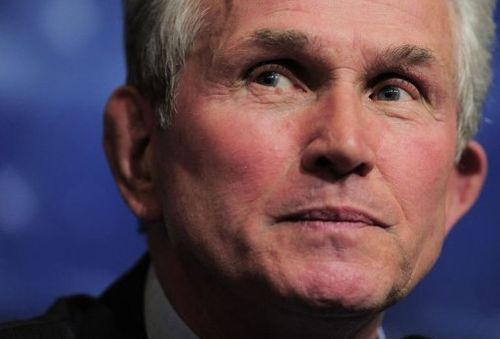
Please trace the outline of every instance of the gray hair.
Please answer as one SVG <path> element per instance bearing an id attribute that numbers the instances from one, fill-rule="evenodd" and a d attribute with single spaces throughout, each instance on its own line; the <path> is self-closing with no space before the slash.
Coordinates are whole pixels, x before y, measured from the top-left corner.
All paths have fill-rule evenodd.
<path id="1" fill-rule="evenodd" d="M 184 64 L 186 57 L 195 38 L 203 23 L 204 12 L 201 8 L 201 0 L 123 0 L 125 15 L 125 40 L 127 64 L 127 83 L 135 85 L 149 100 L 159 119 L 159 124 L 163 127 L 168 125 L 175 110 L 175 90 L 178 76 Z M 476 134 L 481 118 L 481 108 L 491 80 L 491 45 L 495 29 L 493 14 L 496 0 L 449 0 L 454 8 L 457 19 L 456 35 L 457 57 L 457 72 L 456 79 L 459 109 L 458 120 L 457 160 L 467 143 Z"/>
<path id="2" fill-rule="evenodd" d="M 491 79 L 491 47 L 495 30 L 493 15 L 496 0 L 452 0 L 457 18 L 456 40 L 457 44 L 457 71 L 456 80 L 458 92 L 459 113 L 458 120 L 457 161 L 467 143 L 477 132 L 481 118 L 481 110 Z"/>
<path id="3" fill-rule="evenodd" d="M 201 27 L 203 15 L 200 4 L 200 0 L 123 0 L 125 20 L 125 45 L 127 68 L 127 83 L 136 86 L 141 93 L 147 98 L 155 111 L 162 127 L 168 126 L 175 109 L 175 90 L 179 73 L 182 69 L 187 55 L 197 33 Z"/>

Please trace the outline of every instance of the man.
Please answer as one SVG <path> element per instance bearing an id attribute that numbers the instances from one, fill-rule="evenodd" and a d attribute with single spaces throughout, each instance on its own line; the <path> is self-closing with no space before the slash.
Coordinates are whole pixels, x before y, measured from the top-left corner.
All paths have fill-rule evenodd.
<path id="1" fill-rule="evenodd" d="M 493 1 L 368 1 L 291 1 L 287 0 L 245 1 L 188 0 L 182 1 L 125 1 L 128 84 L 113 92 L 106 109 L 104 147 L 118 187 L 127 204 L 141 222 L 148 239 L 150 260 L 143 261 L 140 269 L 108 291 L 101 299 L 75 298 L 60 302 L 42 319 L 5 328 L 5 335 L 75 338 L 192 338 L 378 338 L 384 310 L 408 294 L 431 268 L 450 229 L 477 199 L 486 173 L 486 157 L 480 145 L 471 139 L 477 130 L 480 108 L 489 80 L 489 46 L 492 36 Z"/>

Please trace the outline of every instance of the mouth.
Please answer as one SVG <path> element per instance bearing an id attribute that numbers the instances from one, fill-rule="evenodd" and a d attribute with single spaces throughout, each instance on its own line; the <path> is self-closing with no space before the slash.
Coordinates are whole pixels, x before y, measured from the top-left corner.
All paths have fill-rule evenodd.
<path id="1" fill-rule="evenodd" d="M 278 218 L 278 222 L 293 223 L 306 225 L 329 226 L 337 226 L 360 227 L 371 226 L 385 228 L 389 226 L 370 214 L 364 211 L 351 208 L 319 208 L 317 209 L 310 209 L 302 210 L 286 214 Z"/>

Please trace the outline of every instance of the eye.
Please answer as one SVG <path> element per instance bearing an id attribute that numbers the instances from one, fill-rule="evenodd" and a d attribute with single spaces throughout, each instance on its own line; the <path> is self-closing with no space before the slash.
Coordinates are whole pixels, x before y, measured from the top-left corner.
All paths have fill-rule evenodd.
<path id="1" fill-rule="evenodd" d="M 304 91 L 305 87 L 296 75 L 296 68 L 293 63 L 293 62 L 285 60 L 281 60 L 264 63 L 262 63 L 255 66 L 248 71 L 245 76 L 247 84 L 249 87 L 264 94 L 262 91 L 276 90 L 272 92 L 282 94 L 295 92 L 296 90 L 300 90 Z"/>
<path id="2" fill-rule="evenodd" d="M 412 99 L 411 95 L 407 92 L 401 88 L 394 86 L 384 86 L 373 94 L 373 99 L 383 101 L 407 101 Z"/>
<path id="3" fill-rule="evenodd" d="M 250 98 L 256 102 L 271 104 L 281 104 L 292 105 L 311 97 L 312 92 L 308 90 L 308 86 L 301 81 L 301 76 L 300 67 L 291 60 L 275 60 L 262 62 L 257 64 L 252 67 L 242 75 L 249 99 Z"/>
<path id="4" fill-rule="evenodd" d="M 265 71 L 255 77 L 254 82 L 260 85 L 268 87 L 279 88 L 284 89 L 289 88 L 294 86 L 291 80 L 284 75 L 276 71 Z"/>
<path id="5" fill-rule="evenodd" d="M 419 89 L 411 82 L 407 80 L 400 78 L 391 78 L 382 81 L 377 85 L 374 86 L 374 90 L 370 97 L 374 101 L 397 102 L 402 102 L 416 100 L 420 99 L 421 95 Z"/>

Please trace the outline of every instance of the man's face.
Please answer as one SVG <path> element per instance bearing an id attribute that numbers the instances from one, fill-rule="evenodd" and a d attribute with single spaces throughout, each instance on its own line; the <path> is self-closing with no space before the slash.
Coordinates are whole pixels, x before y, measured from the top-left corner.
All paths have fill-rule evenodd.
<path id="1" fill-rule="evenodd" d="M 176 101 L 177 111 L 171 127 L 153 137 L 157 177 L 170 244 L 181 260 L 189 256 L 190 270 L 214 271 L 221 284 L 228 286 L 248 286 L 240 293 L 251 297 L 266 295 L 270 301 L 287 302 L 300 308 L 361 311 L 383 307 L 407 293 L 430 268 L 438 255 L 445 235 L 450 226 L 449 203 L 453 178 L 456 141 L 456 94 L 453 80 L 454 62 L 451 28 L 453 18 L 446 1 L 427 0 L 415 1 L 385 0 L 240 1 L 225 9 L 222 4 L 211 4 L 211 19 L 216 21 L 199 35 L 180 77 Z"/>

